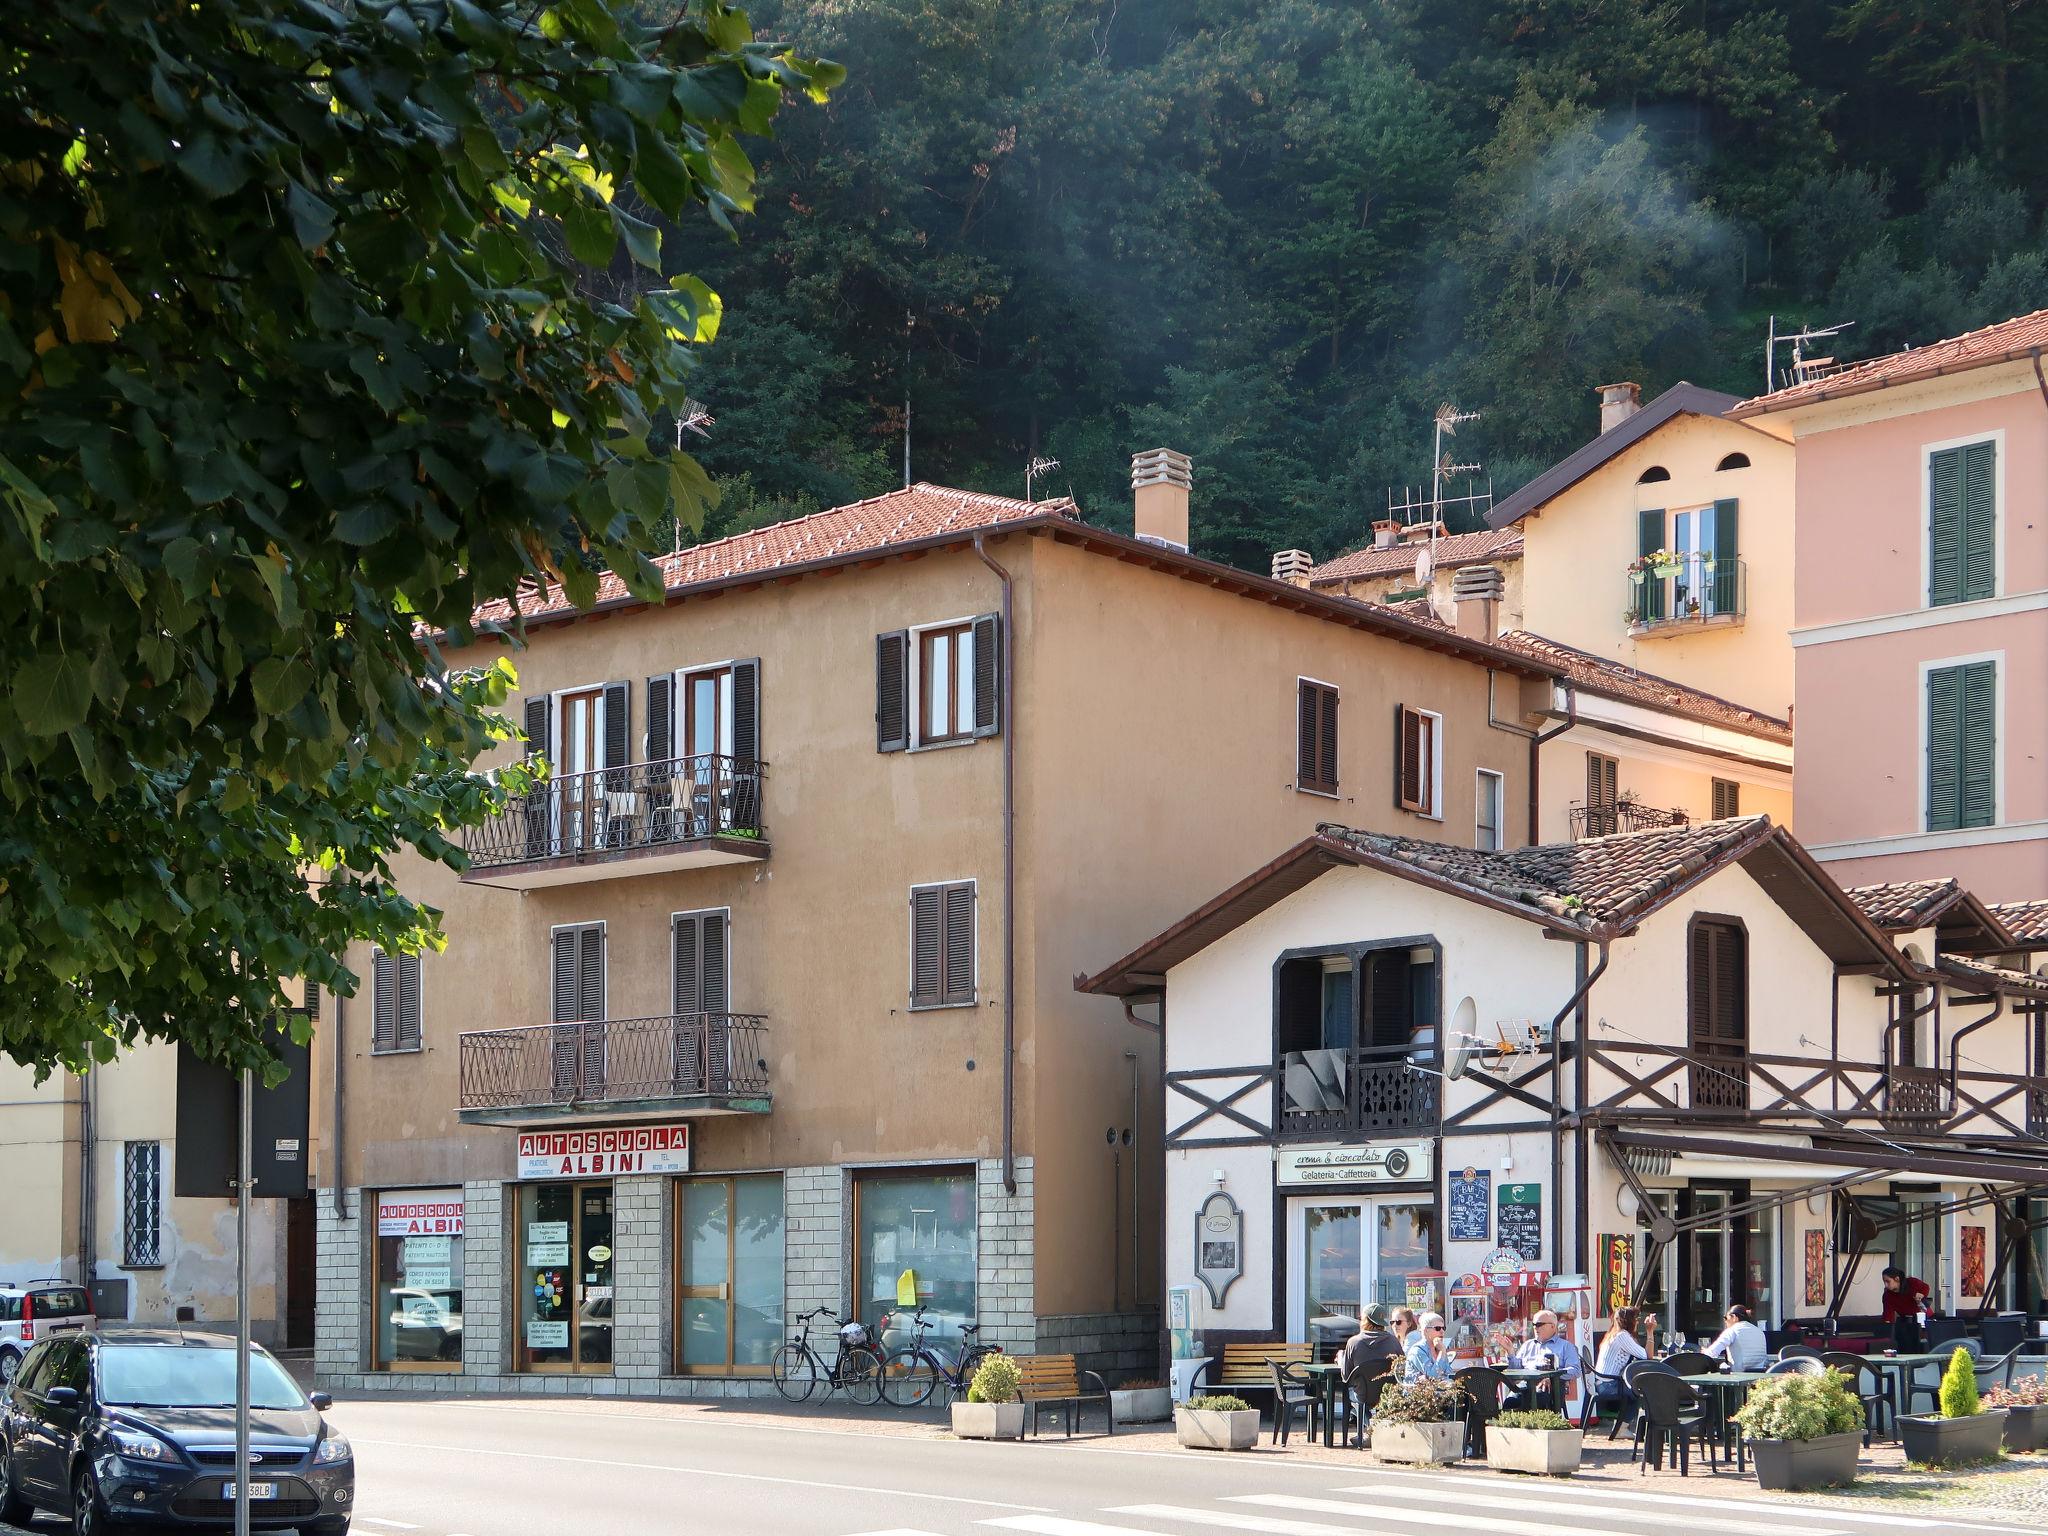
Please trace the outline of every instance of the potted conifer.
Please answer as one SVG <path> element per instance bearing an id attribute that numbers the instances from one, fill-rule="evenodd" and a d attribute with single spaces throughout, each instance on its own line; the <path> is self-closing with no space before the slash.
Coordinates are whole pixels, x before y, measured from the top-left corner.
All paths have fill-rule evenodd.
<path id="1" fill-rule="evenodd" d="M 1788 1375 L 1770 1377 L 1756 1384 L 1734 1419 L 1745 1432 L 1761 1489 L 1795 1491 L 1849 1483 L 1856 1476 L 1864 1418 L 1862 1405 L 1843 1374 L 1831 1370 L 1820 1376 Z"/>
<path id="2" fill-rule="evenodd" d="M 1463 1397 L 1455 1382 L 1425 1378 L 1404 1382 L 1391 1382 L 1384 1388 L 1371 1422 L 1371 1450 L 1376 1460 L 1412 1464 L 1452 1463 L 1462 1457 L 1467 1429 L 1462 1419 Z"/>
<path id="3" fill-rule="evenodd" d="M 1571 1476 L 1579 1466 L 1584 1432 L 1572 1426 L 1562 1413 L 1548 1409 L 1531 1410 L 1510 1410 L 1499 1414 L 1487 1423 L 1485 1437 L 1487 1465 L 1493 1469 L 1551 1476 Z"/>
<path id="4" fill-rule="evenodd" d="M 1985 1396 L 1986 1406 L 2004 1410 L 2007 1415 L 2003 1439 L 2006 1451 L 2048 1450 L 2048 1379 L 2032 1376 L 1993 1390 Z"/>
<path id="5" fill-rule="evenodd" d="M 1020 1400 L 1020 1369 L 1008 1355 L 992 1354 L 983 1359 L 969 1386 L 966 1402 L 955 1401 L 951 1406 L 951 1427 L 955 1437 L 983 1439 L 1021 1439 L 1028 1406 Z"/>
<path id="6" fill-rule="evenodd" d="M 1175 1411 L 1176 1436 L 1179 1444 L 1186 1448 L 1238 1451 L 1248 1450 L 1256 1445 L 1260 1427 L 1260 1413 L 1242 1399 L 1231 1395 L 1209 1394 L 1192 1398 Z"/>
<path id="7" fill-rule="evenodd" d="M 2008 1411 L 2001 1409 L 1984 1410 L 1978 1391 L 1974 1363 L 1967 1350 L 1959 1346 L 1953 1352 L 1939 1388 L 1940 1414 L 1899 1416 L 1901 1442 L 1907 1462 L 1931 1465 L 1951 1465 L 1992 1459 L 1999 1455 Z"/>

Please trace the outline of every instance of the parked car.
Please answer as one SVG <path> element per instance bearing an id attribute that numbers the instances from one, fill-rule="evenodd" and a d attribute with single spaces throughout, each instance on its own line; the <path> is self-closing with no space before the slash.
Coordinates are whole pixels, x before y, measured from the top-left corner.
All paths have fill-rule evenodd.
<path id="1" fill-rule="evenodd" d="M 391 1291 L 392 1359 L 458 1361 L 461 1357 L 463 1293 L 460 1288 L 427 1289 L 403 1287 Z"/>
<path id="2" fill-rule="evenodd" d="M 10 1386 L 26 1353 L 38 1339 L 58 1336 L 68 1332 L 91 1331 L 96 1326 L 88 1291 L 82 1285 L 50 1278 L 16 1285 L 0 1281 L 0 1394 Z"/>
<path id="3" fill-rule="evenodd" d="M 132 1524 L 189 1529 L 231 1529 L 236 1502 L 234 1424 L 236 1361 L 232 1340 L 171 1330 L 138 1330 L 109 1335 L 82 1333 L 36 1342 L 0 1404 L 0 1521 L 24 1526 L 36 1510 L 69 1517 L 76 1536 L 99 1536 Z M 250 1359 L 251 1461 L 248 1495 L 252 1526 L 262 1529 L 296 1528 L 307 1536 L 345 1536 L 353 1513 L 354 1467 L 349 1441 L 324 1421 L 326 1394 L 306 1395 L 268 1352 L 255 1346 Z"/>

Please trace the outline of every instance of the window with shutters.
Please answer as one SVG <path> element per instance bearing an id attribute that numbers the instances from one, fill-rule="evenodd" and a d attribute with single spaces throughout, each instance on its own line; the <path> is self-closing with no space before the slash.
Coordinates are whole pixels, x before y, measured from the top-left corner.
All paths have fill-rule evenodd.
<path id="1" fill-rule="evenodd" d="M 1945 831 L 1996 825 L 1998 818 L 1997 745 L 1998 659 L 1994 657 L 1962 659 L 1926 669 L 1925 735 L 1926 831 Z"/>
<path id="2" fill-rule="evenodd" d="M 729 908 L 672 914 L 671 923 L 672 951 L 672 1011 L 675 1015 L 722 1014 L 729 1011 L 730 969 L 729 942 L 731 922 Z"/>
<path id="3" fill-rule="evenodd" d="M 1610 756 L 1589 751 L 1586 755 L 1585 833 L 1589 837 L 1612 836 L 1618 829 L 1618 760 Z"/>
<path id="4" fill-rule="evenodd" d="M 970 880 L 914 887 L 911 892 L 911 975 L 910 1004 L 914 1008 L 972 1005 L 976 999 L 976 883 Z"/>
<path id="5" fill-rule="evenodd" d="M 1000 615 L 987 614 L 877 636 L 877 749 L 884 752 L 951 746 L 1000 733 L 1002 708 L 1002 648 Z"/>
<path id="6" fill-rule="evenodd" d="M 161 1142 L 154 1141 L 125 1142 L 123 1149 L 123 1266 L 129 1268 L 159 1267 L 163 1263 L 161 1239 L 163 1159 Z"/>
<path id="7" fill-rule="evenodd" d="M 1475 772 L 1475 847 L 1482 851 L 1502 851 L 1505 847 L 1504 777 L 1500 772 L 1478 768 Z"/>
<path id="8" fill-rule="evenodd" d="M 1715 778 L 1711 782 L 1711 819 L 1718 820 L 1740 816 L 1740 787 L 1737 781 Z"/>
<path id="9" fill-rule="evenodd" d="M 1395 766 L 1396 800 L 1399 808 L 1436 819 L 1442 818 L 1442 715 L 1397 704 L 1395 738 L 1396 761 Z"/>
<path id="10" fill-rule="evenodd" d="M 1746 931 L 1737 919 L 1696 915 L 1689 924 L 1687 1002 L 1692 1107 L 1737 1112 L 1748 1108 L 1747 1068 L 1747 966 Z"/>
<path id="11" fill-rule="evenodd" d="M 1297 678 L 1297 757 L 1296 788 L 1306 792 L 1335 795 L 1339 787 L 1338 760 L 1338 719 L 1339 689 L 1333 685 L 1306 678 Z"/>
<path id="12" fill-rule="evenodd" d="M 422 1010 L 421 957 L 417 954 L 391 954 L 375 948 L 372 955 L 372 988 L 373 1054 L 419 1051 L 422 1045 Z"/>
<path id="13" fill-rule="evenodd" d="M 554 1097 L 559 1101 L 603 1098 L 605 1094 L 607 1050 L 603 1022 L 607 1017 L 608 989 L 605 925 L 602 921 L 554 928 L 551 932 L 551 1018 L 553 1023 L 552 1074 Z"/>
<path id="14" fill-rule="evenodd" d="M 1927 600 L 1929 607 L 1993 597 L 1996 591 L 1997 441 L 1991 439 L 1927 449 L 1928 569 Z"/>

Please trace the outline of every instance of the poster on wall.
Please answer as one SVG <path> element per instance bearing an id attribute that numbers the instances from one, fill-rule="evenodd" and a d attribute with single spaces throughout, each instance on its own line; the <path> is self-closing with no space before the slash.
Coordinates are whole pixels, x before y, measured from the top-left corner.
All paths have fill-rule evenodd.
<path id="1" fill-rule="evenodd" d="M 1985 1290 L 1985 1256 L 1987 1229 L 1980 1225 L 1966 1225 L 1961 1228 L 1961 1260 L 1960 1291 L 1963 1296 L 1974 1298 L 1981 1297 Z"/>
<path id="2" fill-rule="evenodd" d="M 1491 1195 L 1492 1171 L 1467 1166 L 1448 1180 L 1448 1241 L 1490 1241 Z"/>
<path id="3" fill-rule="evenodd" d="M 545 1349 L 566 1348 L 569 1342 L 567 1321 L 528 1320 L 525 1325 L 525 1342 L 529 1349 Z"/>
<path id="4" fill-rule="evenodd" d="M 1824 1305 L 1826 1298 L 1826 1235 L 1821 1229 L 1810 1229 L 1803 1234 L 1803 1303 L 1808 1306 Z"/>
<path id="5" fill-rule="evenodd" d="M 1634 1237 L 1626 1234 L 1602 1234 L 1598 1240 L 1599 1269 L 1596 1313 L 1611 1315 L 1622 1307 L 1630 1305 L 1634 1286 Z"/>
<path id="6" fill-rule="evenodd" d="M 381 1237 L 459 1236 L 463 1234 L 464 1198 L 460 1188 L 434 1191 L 404 1191 L 380 1194 L 377 1200 L 377 1234 Z"/>
<path id="7" fill-rule="evenodd" d="M 1512 1251 L 1525 1260 L 1539 1260 L 1542 1254 L 1541 1228 L 1542 1186 L 1535 1184 L 1502 1184 L 1498 1191 L 1496 1225 L 1498 1246 Z"/>

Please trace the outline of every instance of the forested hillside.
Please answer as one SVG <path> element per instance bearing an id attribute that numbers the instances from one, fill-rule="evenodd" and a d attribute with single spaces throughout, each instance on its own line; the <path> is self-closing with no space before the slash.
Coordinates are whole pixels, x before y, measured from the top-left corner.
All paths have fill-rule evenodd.
<path id="1" fill-rule="evenodd" d="M 906 395 L 915 477 L 1020 495 L 1027 458 L 1059 458 L 1039 493 L 1073 492 L 1091 519 L 1128 525 L 1128 453 L 1163 443 L 1195 455 L 1197 551 L 1256 568 L 1288 544 L 1325 557 L 1362 540 L 1389 487 L 1428 477 L 1428 416 L 1442 399 L 1486 413 L 1457 439 L 1504 493 L 1596 430 L 1595 384 L 1633 377 L 1651 393 L 1681 378 L 1750 395 L 1763 386 L 1765 320 L 1855 321 L 1836 355 L 1882 352 L 2048 305 L 2042 214 L 2048 168 L 2048 8 L 2034 0 L 1699 0 L 1658 5 L 1641 0 L 815 0 L 757 7 L 757 31 L 846 64 L 851 76 L 828 108 L 785 115 L 762 147 L 759 207 L 740 245 L 672 245 L 726 297 L 724 328 L 695 389 L 717 421 L 700 454 L 729 492 L 707 536 L 874 493 L 901 482 Z"/>

